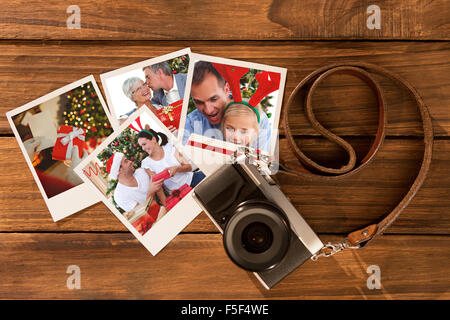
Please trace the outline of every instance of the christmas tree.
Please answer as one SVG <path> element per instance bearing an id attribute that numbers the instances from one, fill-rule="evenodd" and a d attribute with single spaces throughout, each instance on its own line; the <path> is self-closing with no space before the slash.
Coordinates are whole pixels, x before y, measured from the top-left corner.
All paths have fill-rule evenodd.
<path id="1" fill-rule="evenodd" d="M 109 136 L 113 131 L 102 105 L 96 93 L 92 83 L 89 82 L 72 90 L 67 93 L 67 100 L 66 109 L 63 113 L 64 117 L 64 124 L 71 126 L 81 128 L 86 130 L 86 142 L 94 149 L 100 139 Z"/>
<path id="2" fill-rule="evenodd" d="M 185 56 L 178 57 L 167 61 L 172 70 L 172 73 L 175 74 L 182 73 L 186 73 L 188 72 L 189 62 L 189 56 L 187 55 L 183 55 Z"/>
<path id="3" fill-rule="evenodd" d="M 135 168 L 141 167 L 141 162 L 144 157 L 148 154 L 142 150 L 138 143 L 137 138 L 137 133 L 130 128 L 126 128 L 123 132 L 110 143 L 102 152 L 98 154 L 98 158 L 104 165 L 106 168 L 106 161 L 116 152 L 120 152 L 124 154 L 126 158 L 132 161 Z"/>
<path id="4" fill-rule="evenodd" d="M 255 77 L 255 73 L 256 74 L 262 71 L 260 70 L 250 69 L 248 73 L 243 76 L 240 81 L 242 96 L 244 98 L 250 99 L 256 91 L 258 87 L 258 82 Z M 262 109 L 266 114 L 269 119 L 273 115 L 269 112 L 268 114 L 268 108 L 273 106 L 272 105 L 269 100 L 272 96 L 266 96 L 260 103 Z"/>
<path id="5" fill-rule="evenodd" d="M 255 74 L 261 72 L 261 70 L 249 69 L 249 72 L 243 76 L 240 80 L 241 94 L 242 92 L 242 98 L 250 99 L 256 91 L 258 87 L 258 82 L 255 77 Z M 268 111 L 270 107 L 274 107 L 270 102 L 271 96 L 266 96 L 260 103 L 262 109 L 266 114 L 269 119 L 273 115 Z M 188 114 L 196 109 L 195 104 L 191 96 L 190 98 L 187 113 Z"/>
<path id="6" fill-rule="evenodd" d="M 116 152 L 120 152 L 124 154 L 127 159 L 132 161 L 135 168 L 139 168 L 141 165 L 141 161 L 147 156 L 146 152 L 142 150 L 138 143 L 137 133 L 133 129 L 127 128 L 116 138 L 101 152 L 96 156 L 103 164 L 103 171 L 105 174 L 105 178 L 107 178 L 108 174 L 106 170 L 106 163 L 111 156 Z M 109 182 L 106 195 L 108 195 L 115 190 L 117 184 L 117 180 L 109 180 Z M 119 207 L 118 207 L 113 198 L 113 203 L 120 212 L 124 211 Z"/>

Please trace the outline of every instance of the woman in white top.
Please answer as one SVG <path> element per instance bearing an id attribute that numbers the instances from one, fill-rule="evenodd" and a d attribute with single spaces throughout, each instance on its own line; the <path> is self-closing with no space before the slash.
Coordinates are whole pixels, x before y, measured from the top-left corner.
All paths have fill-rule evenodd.
<path id="1" fill-rule="evenodd" d="M 148 155 L 141 163 L 141 167 L 150 170 L 152 174 L 156 174 L 167 169 L 169 170 L 170 178 L 166 179 L 163 184 L 170 191 L 177 189 L 186 184 L 194 188 L 205 176 L 201 171 L 192 172 L 192 167 L 186 159 L 177 151 L 172 142 L 169 142 L 167 136 L 163 133 L 155 131 L 146 126 L 146 128 L 138 133 L 138 143 Z"/>

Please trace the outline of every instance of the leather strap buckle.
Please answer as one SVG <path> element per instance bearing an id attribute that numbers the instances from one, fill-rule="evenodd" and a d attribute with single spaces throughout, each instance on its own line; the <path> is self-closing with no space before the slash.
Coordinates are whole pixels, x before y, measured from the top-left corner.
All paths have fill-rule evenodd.
<path id="1" fill-rule="evenodd" d="M 342 242 L 334 243 L 329 242 L 321 248 L 322 249 L 311 257 L 311 260 L 316 261 L 321 257 L 330 257 L 339 252 L 345 249 L 359 249 L 361 245 L 352 246 L 348 244 L 347 239 Z"/>

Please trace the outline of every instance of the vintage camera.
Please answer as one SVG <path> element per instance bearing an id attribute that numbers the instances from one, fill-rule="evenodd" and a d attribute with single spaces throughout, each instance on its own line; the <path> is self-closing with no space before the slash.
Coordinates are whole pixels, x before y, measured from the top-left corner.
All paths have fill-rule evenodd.
<path id="1" fill-rule="evenodd" d="M 269 175 L 261 173 L 258 167 L 247 161 L 238 163 L 226 164 L 204 180 L 194 189 L 194 198 L 209 216 L 223 234 L 223 241 L 225 249 L 232 261 L 242 268 L 253 272 L 266 289 L 271 288 L 322 248 L 323 244 L 318 237 L 282 192 Z"/>

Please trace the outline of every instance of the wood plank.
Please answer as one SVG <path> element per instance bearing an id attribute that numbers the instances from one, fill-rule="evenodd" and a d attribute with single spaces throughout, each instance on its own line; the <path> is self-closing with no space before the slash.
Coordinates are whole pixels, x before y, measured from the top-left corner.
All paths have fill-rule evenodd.
<path id="1" fill-rule="evenodd" d="M 450 237 L 446 236 L 382 236 L 362 250 L 342 252 L 330 258 L 322 258 L 316 262 L 308 261 L 271 290 L 265 290 L 253 275 L 235 266 L 228 258 L 223 248 L 221 236 L 217 234 L 185 234 L 177 236 L 164 250 L 154 257 L 129 234 L 12 234 L 0 234 L 0 299 L 446 299 L 450 299 L 448 269 Z M 66 286 L 68 275 L 66 271 L 69 265 L 78 265 L 81 272 L 81 290 L 69 290 Z M 373 265 L 380 267 L 381 289 L 368 290 L 367 285 L 367 268 Z M 335 241 L 340 237 L 321 235 L 324 241 Z"/>
<path id="2" fill-rule="evenodd" d="M 300 212 L 317 233 L 346 233 L 375 222 L 393 209 L 407 191 L 419 167 L 423 147 L 421 141 L 414 139 L 388 139 L 383 146 L 372 164 L 353 177 L 347 179 L 340 184 L 334 183 L 325 184 L 278 175 L 283 189 Z M 14 138 L 0 137 L 0 177 L 0 205 L 3 209 L 0 219 L 0 231 L 7 232 L 19 231 L 30 232 L 71 232 L 78 231 L 97 232 L 126 231 L 125 227 L 113 216 L 103 204 L 97 204 L 57 223 L 53 222 L 16 142 Z M 450 196 L 450 140 L 439 140 L 435 142 L 433 159 L 427 180 L 410 205 L 388 231 L 388 233 L 425 234 L 450 234 L 450 228 Z M 346 161 L 345 154 L 325 140 L 317 138 L 299 138 L 299 143 L 310 156 L 325 165 L 337 166 Z M 201 214 L 183 231 L 188 232 L 218 232 L 206 215 Z M 361 156 L 370 143 L 370 137 L 349 140 Z M 286 142 L 282 139 L 280 153 L 287 160 L 292 160 L 293 156 L 288 149 Z"/>
<path id="3" fill-rule="evenodd" d="M 411 82 L 417 89 L 430 109 L 436 136 L 448 136 L 450 132 L 450 119 L 447 106 L 450 102 L 450 54 L 450 43 L 445 42 L 263 42 L 135 42 L 121 43 L 113 42 L 37 42 L 18 41 L 10 43 L 0 42 L 0 92 L 2 99 L 0 106 L 0 134 L 12 133 L 4 113 L 92 73 L 100 84 L 99 74 L 188 46 L 195 52 L 279 66 L 289 69 L 285 93 L 285 102 L 296 85 L 308 74 L 320 66 L 338 62 L 362 61 L 377 64 L 399 74 Z M 320 89 L 314 100 L 316 116 L 324 124 L 340 135 L 366 135 L 375 132 L 377 115 L 374 98 L 368 89 L 360 81 L 348 76 L 337 76 L 329 79 Z M 388 106 L 388 127 L 387 134 L 405 136 L 422 134 L 417 109 L 407 92 L 399 88 L 388 80 L 380 78 L 385 93 Z M 299 110 L 294 109 L 290 117 L 294 134 L 315 134 Z"/>
<path id="4" fill-rule="evenodd" d="M 366 168 L 340 182 L 325 183 L 318 181 L 310 181 L 279 174 L 277 176 L 283 190 L 315 231 L 322 232 L 335 232 L 340 233 L 358 229 L 364 226 L 375 223 L 392 211 L 401 200 L 409 189 L 419 170 L 423 153 L 423 142 L 419 140 L 386 140 L 373 162 Z M 435 223 L 441 224 L 440 230 L 446 235 L 450 230 L 450 223 L 445 217 L 449 211 L 449 203 L 450 188 L 444 186 L 446 177 L 450 176 L 450 163 L 446 160 L 450 146 L 450 141 L 446 140 L 435 141 L 431 167 L 424 184 L 410 204 L 386 233 L 433 233 Z M 299 144 L 308 156 L 324 165 L 332 167 L 339 167 L 346 163 L 347 158 L 344 152 L 324 139 L 308 139 L 298 139 Z M 371 138 L 364 139 L 347 139 L 355 148 L 358 159 L 362 159 L 370 146 Z M 295 159 L 286 144 L 280 143 L 280 154 L 285 160 Z"/>
<path id="5" fill-rule="evenodd" d="M 394 0 L 375 2 L 367 0 L 303 1 L 274 0 L 250 1 L 245 2 L 234 0 L 218 2 L 178 0 L 176 5 L 166 0 L 157 0 L 134 3 L 125 0 L 107 1 L 97 1 L 79 0 L 75 3 L 80 7 L 80 29 L 69 29 L 66 24 L 71 13 L 66 12 L 70 4 L 57 1 L 34 0 L 30 1 L 16 0 L 2 1 L 2 10 L 0 14 L 0 39 L 68 39 L 103 40 L 216 40 L 343 39 L 408 39 L 421 40 L 450 39 L 450 26 L 448 21 L 450 6 L 447 0 L 430 1 L 422 0 L 406 1 Z M 368 29 L 367 20 L 374 15 L 372 11 L 367 12 L 369 6 L 378 4 L 380 11 L 380 29 Z"/>

